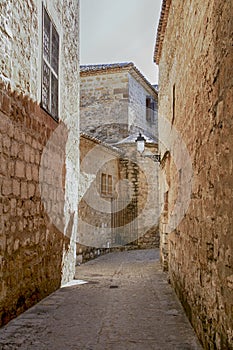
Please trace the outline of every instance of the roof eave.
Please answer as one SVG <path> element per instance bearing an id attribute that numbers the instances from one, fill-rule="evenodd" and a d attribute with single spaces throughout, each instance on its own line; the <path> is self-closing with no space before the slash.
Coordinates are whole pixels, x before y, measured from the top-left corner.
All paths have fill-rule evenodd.
<path id="1" fill-rule="evenodd" d="M 138 79 L 142 85 L 147 91 L 148 87 L 152 93 L 156 95 L 158 95 L 158 92 L 157 91 L 153 86 L 144 76 L 136 66 L 135 65 L 130 69 L 129 73 L 130 73 L 136 78 L 132 73 L 135 72 L 139 79 Z"/>
<path id="2" fill-rule="evenodd" d="M 118 149 L 112 145 L 108 144 L 105 142 L 83 131 L 80 131 L 80 138 L 84 138 L 94 142 L 99 145 L 111 151 L 116 154 L 122 154 L 122 151 Z"/>
<path id="3" fill-rule="evenodd" d="M 154 53 L 154 61 L 158 66 L 160 61 L 162 50 L 164 38 L 167 25 L 168 19 L 171 3 L 172 0 L 163 0 L 162 6 L 159 23 L 157 31 L 157 35 Z"/>
<path id="4" fill-rule="evenodd" d="M 130 62 L 128 65 L 121 67 L 120 66 L 116 67 L 111 67 L 99 68 L 81 71 L 80 72 L 80 77 L 84 77 L 92 75 L 105 74 L 121 72 L 125 71 L 129 73 L 144 86 L 147 90 L 149 89 L 152 94 L 158 95 L 157 91 L 153 86 L 145 77 L 141 72 L 134 64 L 135 63 Z"/>
<path id="5" fill-rule="evenodd" d="M 107 64 L 105 67 L 100 65 L 100 68 L 98 68 L 87 70 L 82 71 L 82 68 L 80 71 L 80 76 L 84 76 L 100 74 L 107 73 L 112 73 L 126 71 L 128 71 L 135 65 L 131 62 L 124 66 L 112 66 L 114 67 L 109 66 L 108 68 Z M 82 65 L 85 66 L 92 66 L 94 67 L 96 65 Z"/>

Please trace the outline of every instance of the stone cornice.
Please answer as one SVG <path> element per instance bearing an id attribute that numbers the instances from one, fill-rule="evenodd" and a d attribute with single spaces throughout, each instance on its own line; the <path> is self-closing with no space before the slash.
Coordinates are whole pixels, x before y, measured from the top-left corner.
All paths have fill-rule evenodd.
<path id="1" fill-rule="evenodd" d="M 100 73 L 106 72 L 106 73 L 119 71 L 126 70 L 128 71 L 134 64 L 131 62 L 122 62 L 124 63 L 120 63 L 100 64 L 80 65 L 80 75 L 82 76 L 86 76 L 94 74 L 94 75 Z"/>
<path id="2" fill-rule="evenodd" d="M 95 143 L 104 147 L 108 150 L 109 150 L 115 154 L 120 155 L 122 154 L 122 151 L 115 147 L 106 143 L 103 141 L 101 141 L 101 140 L 86 133 L 81 131 L 80 134 L 80 138 L 82 138 L 95 142 Z"/>
<path id="3" fill-rule="evenodd" d="M 106 64 L 100 65 L 81 65 L 80 68 L 80 78 L 93 75 L 105 74 L 118 73 L 126 71 L 132 75 L 146 90 L 150 90 L 150 93 L 155 96 L 159 95 L 158 94 L 156 90 L 144 76 L 136 66 L 131 62 L 128 62 L 124 63 Z"/>
<path id="4" fill-rule="evenodd" d="M 154 98 L 156 96 L 158 99 L 158 94 L 157 90 L 153 87 L 143 75 L 136 66 L 132 65 L 134 66 L 130 69 L 129 74 L 130 72 L 132 76 L 147 90 L 149 89 L 152 96 L 153 94 Z"/>
<path id="5" fill-rule="evenodd" d="M 163 0 L 159 23 L 157 32 L 157 36 L 156 41 L 154 53 L 154 62 L 158 65 L 160 60 L 162 49 L 164 38 L 165 32 L 166 30 L 169 13 L 170 8 L 172 0 Z"/>

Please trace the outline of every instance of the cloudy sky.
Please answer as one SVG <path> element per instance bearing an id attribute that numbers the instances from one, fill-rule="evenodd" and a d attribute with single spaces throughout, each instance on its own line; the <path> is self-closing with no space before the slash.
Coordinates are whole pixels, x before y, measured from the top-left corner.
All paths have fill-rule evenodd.
<path id="1" fill-rule="evenodd" d="M 81 26 L 80 30 L 81 48 L 81 64 L 125 62 L 133 61 L 140 70 L 151 83 L 157 83 L 158 77 L 157 67 L 153 62 L 153 55 L 156 37 L 156 33 L 160 14 L 162 0 L 81 0 Z"/>

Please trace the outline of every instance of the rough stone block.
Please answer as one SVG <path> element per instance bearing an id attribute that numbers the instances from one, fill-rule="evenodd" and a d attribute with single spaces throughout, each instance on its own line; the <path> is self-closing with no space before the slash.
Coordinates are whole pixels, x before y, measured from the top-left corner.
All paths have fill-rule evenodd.
<path id="1" fill-rule="evenodd" d="M 17 160 L 15 166 L 15 173 L 16 177 L 20 178 L 22 178 L 20 179 L 25 178 L 25 163 L 22 161 Z"/>
<path id="2" fill-rule="evenodd" d="M 28 185 L 28 196 L 29 198 L 34 197 L 35 193 L 35 184 L 31 183 Z"/>
<path id="3" fill-rule="evenodd" d="M 10 179 L 5 179 L 3 180 L 2 189 L 2 195 L 4 196 L 8 196 L 12 194 L 12 180 Z"/>
<path id="4" fill-rule="evenodd" d="M 20 182 L 18 180 L 14 179 L 13 180 L 13 195 L 17 197 L 18 196 L 20 195 Z"/>
<path id="5" fill-rule="evenodd" d="M 26 164 L 26 179 L 29 181 L 33 180 L 32 179 L 32 168 L 31 164 Z"/>
<path id="6" fill-rule="evenodd" d="M 24 199 L 28 198 L 28 186 L 27 182 L 22 181 L 20 185 L 20 194 L 22 199 Z"/>
<path id="7" fill-rule="evenodd" d="M 0 174 L 2 175 L 6 175 L 7 173 L 7 159 L 2 155 L 0 155 Z"/>
<path id="8" fill-rule="evenodd" d="M 32 177 L 33 181 L 38 182 L 39 178 L 39 168 L 38 166 L 34 164 L 33 166 L 32 164 Z"/>

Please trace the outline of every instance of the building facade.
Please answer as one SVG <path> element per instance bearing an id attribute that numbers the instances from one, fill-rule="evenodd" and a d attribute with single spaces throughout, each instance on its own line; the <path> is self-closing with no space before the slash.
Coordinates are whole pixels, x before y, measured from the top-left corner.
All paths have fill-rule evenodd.
<path id="1" fill-rule="evenodd" d="M 112 235 L 112 204 L 115 199 L 120 196 L 118 185 L 120 180 L 119 167 L 121 152 L 115 148 L 112 147 L 89 135 L 82 133 L 80 140 L 80 179 L 81 177 L 79 192 L 80 197 L 79 208 L 79 221 L 77 242 L 84 246 L 96 248 L 108 248 L 114 245 L 114 238 Z"/>
<path id="2" fill-rule="evenodd" d="M 169 272 L 170 280 L 182 302 L 189 317 L 205 349 L 233 349 L 233 320 L 232 316 L 233 304 L 233 283 L 232 186 L 233 181 L 232 160 L 233 139 L 232 134 L 233 94 L 233 48 L 232 44 L 233 24 L 232 14 L 233 10 L 233 1 L 206 1 L 194 0 L 181 2 L 177 0 L 164 0 L 158 31 L 155 52 L 155 61 L 159 66 L 159 126 L 160 148 L 162 153 L 161 172 L 161 199 L 164 205 L 164 210 L 160 221 L 161 239 L 161 252 L 163 265 Z"/>
<path id="3" fill-rule="evenodd" d="M 79 1 L 27 1 L 22 0 L 13 3 L 8 1 L 0 2 L 1 21 L 0 52 L 1 57 L 0 66 L 0 123 L 1 127 L 0 140 L 0 190 L 0 213 L 1 217 L 0 244 L 0 325 L 4 324 L 74 277 L 75 267 L 77 219 L 78 206 L 79 148 L 79 74 Z"/>
<path id="4" fill-rule="evenodd" d="M 139 133 L 135 133 L 120 141 L 116 145 L 123 153 L 122 161 L 120 163 L 120 170 L 121 178 L 125 179 L 128 186 L 128 192 L 124 190 L 125 195 L 132 197 L 132 202 L 130 207 L 126 208 L 131 216 L 131 222 L 126 221 L 126 228 L 125 232 L 127 237 L 131 236 L 127 231 L 127 229 L 134 232 L 130 241 L 138 248 L 152 248 L 159 247 L 159 236 L 158 223 L 160 207 L 159 206 L 159 186 L 158 182 L 159 168 L 159 162 L 154 161 L 150 157 L 158 153 L 158 141 L 149 137 L 144 134 L 145 142 L 145 149 L 142 155 L 137 149 L 136 141 Z"/>
<path id="5" fill-rule="evenodd" d="M 112 228 L 110 246 L 125 245 L 133 241 L 136 247 L 153 247 L 159 245 L 158 226 L 158 220 L 152 224 L 150 218 L 157 217 L 158 201 L 158 168 L 150 161 L 143 159 L 136 151 L 136 140 L 140 131 L 150 140 L 146 147 L 149 153 L 157 152 L 158 134 L 157 90 L 147 81 L 139 70 L 131 63 L 118 63 L 103 65 L 91 65 L 81 66 L 81 92 L 80 127 L 83 132 L 101 141 L 117 148 L 121 153 L 118 163 L 119 181 L 118 192 L 111 205 L 112 216 L 111 221 Z M 154 204 L 149 208 L 143 209 L 150 199 Z M 152 192 L 154 197 L 150 198 Z M 155 184 L 152 187 L 151 181 Z M 150 212 L 153 206 L 154 211 Z M 156 176 L 147 176 L 153 174 Z"/>
<path id="6" fill-rule="evenodd" d="M 80 140 L 80 183 L 79 193 L 80 197 L 79 206 L 79 217 L 77 241 L 77 262 L 80 263 L 96 257 L 108 251 L 120 248 L 126 246 L 131 249 L 136 248 L 150 248 L 159 246 L 158 221 L 153 221 L 155 214 L 158 210 L 158 162 L 156 165 L 152 160 L 143 159 L 137 152 L 134 134 L 114 147 L 82 132 Z M 153 153 L 157 152 L 157 142 L 156 144 L 150 140 L 150 149 Z M 154 172 L 154 176 L 150 175 Z"/>
<path id="7" fill-rule="evenodd" d="M 133 63 L 116 63 L 118 64 L 94 65 L 81 66 L 80 72 L 81 84 L 80 126 L 81 130 L 108 143 L 113 143 L 118 142 L 133 133 L 139 130 L 143 130 L 156 138 L 158 125 L 157 104 L 157 92 L 149 82 L 144 77 L 139 70 L 135 67 Z"/>

